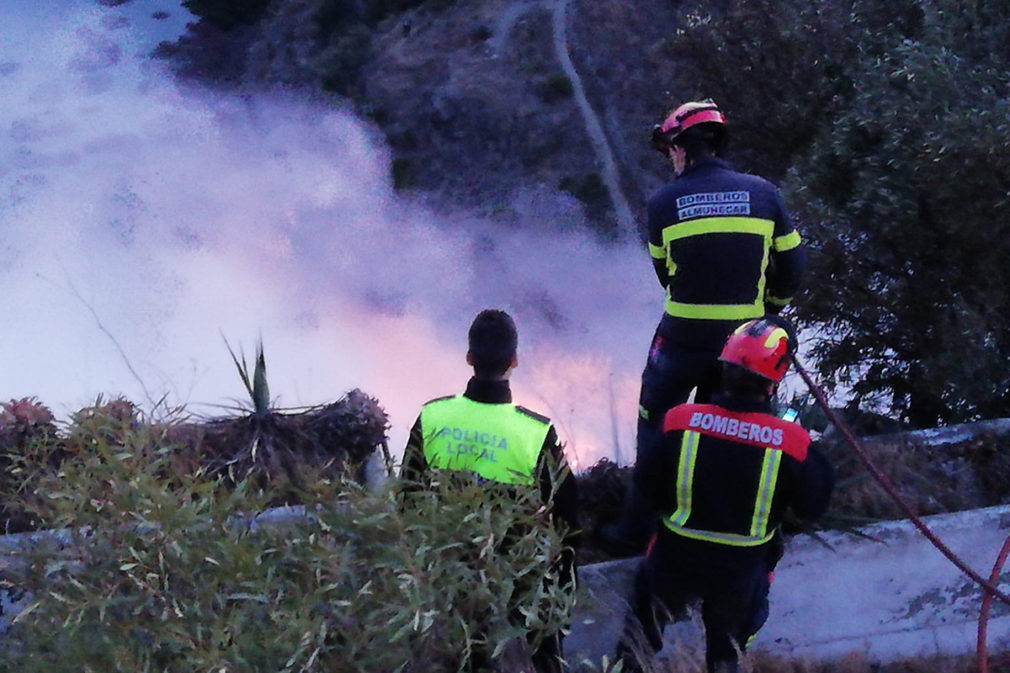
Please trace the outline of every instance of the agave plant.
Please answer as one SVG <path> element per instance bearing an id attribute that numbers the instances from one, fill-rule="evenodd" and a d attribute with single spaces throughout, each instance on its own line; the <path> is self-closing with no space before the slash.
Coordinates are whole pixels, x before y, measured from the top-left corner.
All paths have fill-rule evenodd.
<path id="1" fill-rule="evenodd" d="M 269 388 L 266 376 L 266 368 L 262 340 L 257 343 L 257 351 L 252 376 L 249 375 L 249 367 L 245 360 L 245 355 L 240 353 L 241 361 L 225 339 L 225 344 L 238 371 L 240 377 L 252 402 L 254 412 L 257 418 L 266 418 L 270 413 L 270 405 Z"/>

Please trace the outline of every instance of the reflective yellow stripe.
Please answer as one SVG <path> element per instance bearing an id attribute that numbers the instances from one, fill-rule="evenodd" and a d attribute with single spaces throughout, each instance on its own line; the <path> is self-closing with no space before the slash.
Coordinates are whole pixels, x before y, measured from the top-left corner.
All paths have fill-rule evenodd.
<path id="1" fill-rule="evenodd" d="M 666 313 L 674 317 L 691 319 L 714 320 L 746 320 L 763 316 L 764 312 L 765 276 L 774 228 L 774 222 L 770 220 L 741 217 L 712 217 L 689 221 L 670 226 L 663 230 L 664 249 L 673 241 L 694 236 L 715 233 L 732 233 L 757 235 L 764 239 L 764 256 L 761 262 L 761 271 L 755 293 L 755 301 L 749 304 L 690 304 L 674 301 L 668 295 L 665 306 Z M 671 278 L 675 278 L 676 266 L 668 255 L 667 257 L 668 272 Z M 650 253 L 653 248 L 650 243 Z"/>
<path id="2" fill-rule="evenodd" d="M 709 217 L 680 223 L 666 227 L 662 232 L 664 248 L 673 240 L 694 236 L 715 233 L 737 233 L 758 235 L 770 242 L 774 229 L 774 221 L 757 218 L 737 217 Z"/>
<path id="3" fill-rule="evenodd" d="M 766 536 L 772 501 L 774 496 L 782 453 L 781 451 L 766 448 L 761 472 L 759 487 L 756 499 L 750 530 L 751 536 L 756 538 Z"/>
<path id="4" fill-rule="evenodd" d="M 651 257 L 655 259 L 660 260 L 665 259 L 666 255 L 666 251 L 665 247 L 655 245 L 650 242 L 648 246 Z"/>
<path id="5" fill-rule="evenodd" d="M 765 296 L 765 302 L 771 304 L 784 307 L 790 303 L 792 297 L 786 298 L 781 298 L 770 295 Z"/>
<path id="6" fill-rule="evenodd" d="M 797 230 L 794 230 L 788 234 L 773 239 L 772 244 L 775 250 L 779 252 L 787 251 L 798 247 L 802 241 L 800 234 Z"/>
<path id="7" fill-rule="evenodd" d="M 670 521 L 681 527 L 691 514 L 692 502 L 692 492 L 693 474 L 696 463 L 699 434 L 695 432 L 685 431 L 683 437 L 681 446 L 677 479 L 677 509 L 670 517 Z"/>
<path id="8" fill-rule="evenodd" d="M 744 320 L 764 316 L 763 300 L 759 299 L 751 304 L 729 304 L 725 305 L 701 304 L 690 304 L 674 301 L 668 298 L 665 309 L 668 314 L 674 317 L 696 319 L 727 320 Z M 760 286 L 764 284 L 763 277 Z"/>
<path id="9" fill-rule="evenodd" d="M 748 535 L 687 528 L 685 524 L 691 515 L 692 499 L 691 494 L 694 468 L 696 463 L 699 434 L 685 430 L 681 446 L 679 470 L 677 477 L 677 509 L 668 517 L 663 520 L 664 525 L 674 533 L 688 538 L 733 546 L 748 547 L 761 545 L 771 540 L 776 532 L 767 530 L 782 454 L 779 450 L 766 448 L 750 528 Z"/>
<path id="10" fill-rule="evenodd" d="M 684 537 L 726 545 L 744 547 L 751 547 L 764 544 L 773 538 L 774 532 L 759 538 L 729 533 L 722 533 L 692 529 L 687 528 L 674 522 L 670 519 L 666 519 L 664 523 L 669 530 Z"/>

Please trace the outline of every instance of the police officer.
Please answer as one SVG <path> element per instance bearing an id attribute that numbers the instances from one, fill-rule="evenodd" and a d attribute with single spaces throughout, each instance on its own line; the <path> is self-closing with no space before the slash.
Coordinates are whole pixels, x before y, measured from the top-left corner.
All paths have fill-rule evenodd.
<path id="1" fill-rule="evenodd" d="M 425 404 L 411 431 L 404 455 L 401 477 L 408 482 L 424 482 L 431 469 L 466 471 L 492 482 L 537 487 L 543 502 L 550 505 L 553 519 L 566 536 L 566 551 L 559 573 L 561 583 L 567 584 L 575 581 L 574 548 L 578 531 L 576 481 L 567 466 L 555 429 L 548 418 L 512 402 L 509 378 L 517 363 L 517 330 L 511 317 L 502 310 L 480 311 L 469 328 L 466 361 L 474 370 L 463 394 L 438 398 Z M 562 670 L 562 634 L 557 632 L 544 639 L 532 658 L 536 669 L 540 673 Z"/>
<path id="2" fill-rule="evenodd" d="M 726 118 L 713 101 L 685 102 L 654 128 L 651 145 L 672 163 L 676 178 L 653 195 L 648 204 L 649 249 L 657 277 L 666 294 L 665 309 L 652 340 L 642 378 L 637 436 L 636 462 L 621 522 L 600 528 L 601 541 L 616 554 L 641 554 L 647 535 L 639 495 L 641 479 L 660 440 L 662 417 L 669 408 L 688 400 L 693 389 L 696 403 L 709 400 L 718 374 L 717 357 L 728 335 L 743 321 L 779 312 L 798 288 L 806 262 L 805 251 L 776 188 L 763 178 L 735 171 L 719 157 L 726 139 Z"/>
<path id="3" fill-rule="evenodd" d="M 746 322 L 729 337 L 721 353 L 723 385 L 711 403 L 677 405 L 665 415 L 661 458 L 643 485 L 647 508 L 660 513 L 655 540 L 637 572 L 631 611 L 618 652 L 630 670 L 639 670 L 635 652 L 640 628 L 647 649 L 660 650 L 662 630 L 670 615 L 678 616 L 689 602 L 700 598 L 706 635 L 706 660 L 709 672 L 734 672 L 738 670 L 737 650 L 743 651 L 768 617 L 768 596 L 771 574 L 782 552 L 780 525 L 787 508 L 803 519 L 813 519 L 825 512 L 833 485 L 833 470 L 823 455 L 810 446 L 809 434 L 800 426 L 772 415 L 771 399 L 787 369 L 796 344 L 791 327 L 784 319 L 774 316 Z"/>

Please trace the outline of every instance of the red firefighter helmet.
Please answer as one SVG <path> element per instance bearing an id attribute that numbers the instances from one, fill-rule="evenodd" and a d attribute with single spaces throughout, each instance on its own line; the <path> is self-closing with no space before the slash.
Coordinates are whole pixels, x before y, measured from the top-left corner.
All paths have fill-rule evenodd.
<path id="1" fill-rule="evenodd" d="M 719 358 L 721 361 L 737 365 L 751 372 L 776 383 L 781 381 L 789 367 L 790 359 L 796 348 L 796 339 L 791 325 L 783 319 L 776 317 L 766 317 L 749 321 L 738 327 L 728 339 Z"/>
<path id="2" fill-rule="evenodd" d="M 672 146 L 674 140 L 686 130 L 700 124 L 717 124 L 720 129 L 726 125 L 726 119 L 715 103 L 710 98 L 703 101 L 696 101 L 684 103 L 673 111 L 662 123 L 653 127 L 652 144 L 655 149 L 665 153 L 666 149 Z"/>

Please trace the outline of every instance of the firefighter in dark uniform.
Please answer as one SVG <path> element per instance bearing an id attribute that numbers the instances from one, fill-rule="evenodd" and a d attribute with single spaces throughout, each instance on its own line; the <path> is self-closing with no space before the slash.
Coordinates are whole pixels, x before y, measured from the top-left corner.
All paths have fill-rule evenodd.
<path id="1" fill-rule="evenodd" d="M 558 582 L 569 585 L 575 581 L 574 546 L 578 539 L 576 480 L 568 468 L 556 431 L 548 418 L 513 403 L 508 376 L 518 364 L 516 327 L 511 317 L 502 310 L 485 310 L 477 315 L 469 330 L 467 360 L 474 372 L 463 394 L 434 399 L 425 404 L 411 431 L 401 469 L 401 478 L 407 483 L 424 483 L 432 469 L 470 472 L 482 479 L 497 483 L 538 488 L 543 503 L 550 505 L 552 519 L 565 536 L 566 549 L 558 571 Z M 532 656 L 537 673 L 563 671 L 562 633 L 549 634 Z"/>
<path id="2" fill-rule="evenodd" d="M 770 577 L 784 547 L 779 526 L 787 509 L 802 519 L 813 519 L 825 512 L 833 485 L 833 470 L 824 456 L 811 447 L 808 433 L 799 425 L 772 415 L 772 396 L 786 371 L 796 344 L 792 329 L 784 319 L 774 316 L 746 322 L 730 336 L 719 358 L 722 362 L 721 391 L 708 403 L 682 404 L 665 415 L 661 457 L 644 485 L 643 495 L 648 508 L 660 514 L 654 539 L 636 575 L 632 610 L 618 651 L 629 670 L 639 670 L 635 652 L 643 634 L 648 649 L 660 650 L 662 629 L 671 616 L 680 616 L 688 603 L 700 598 L 706 635 L 706 660 L 709 672 L 738 672 L 737 650 L 743 651 L 767 618 Z"/>
<path id="3" fill-rule="evenodd" d="M 762 178 L 735 171 L 718 156 L 726 138 L 726 118 L 712 100 L 682 104 L 653 130 L 652 145 L 672 162 L 676 178 L 653 195 L 648 204 L 648 245 L 656 275 L 666 294 L 665 309 L 654 335 L 642 377 L 637 435 L 636 462 L 621 521 L 600 529 L 601 541 L 619 555 L 642 553 L 647 529 L 641 510 L 639 481 L 652 469 L 648 466 L 660 441 L 662 417 L 669 408 L 687 401 L 694 389 L 696 403 L 710 399 L 718 373 L 717 357 L 728 335 L 744 321 L 780 312 L 798 288 L 807 260 L 798 231 L 793 226 L 776 187 Z"/>

